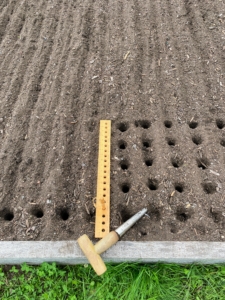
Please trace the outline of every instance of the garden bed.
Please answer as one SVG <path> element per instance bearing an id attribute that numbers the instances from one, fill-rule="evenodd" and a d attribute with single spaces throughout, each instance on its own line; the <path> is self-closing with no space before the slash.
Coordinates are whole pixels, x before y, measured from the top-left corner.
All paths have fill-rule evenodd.
<path id="1" fill-rule="evenodd" d="M 111 230 L 115 229 L 143 207 L 147 207 L 149 217 L 145 216 L 123 237 L 123 241 L 149 242 L 206 241 L 222 242 L 225 238 L 224 167 L 225 136 L 224 99 L 224 28 L 225 9 L 223 1 L 157 1 L 75 1 L 18 1 L 10 0 L 0 4 L 0 203 L 0 241 L 11 241 L 74 241 L 85 232 L 94 241 L 95 206 L 94 201 L 96 193 L 99 123 L 102 118 L 112 120 L 111 159 Z"/>

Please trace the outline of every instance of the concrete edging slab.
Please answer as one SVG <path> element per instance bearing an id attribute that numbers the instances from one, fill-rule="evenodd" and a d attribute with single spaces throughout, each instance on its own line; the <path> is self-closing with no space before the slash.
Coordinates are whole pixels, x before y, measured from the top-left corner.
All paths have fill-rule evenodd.
<path id="1" fill-rule="evenodd" d="M 221 242 L 140 242 L 120 241 L 103 254 L 102 255 L 104 261 L 116 263 L 125 262 L 136 262 L 153 263 L 158 262 L 173 263 L 201 263 L 205 264 L 218 263 L 225 263 L 225 243 Z M 0 264 L 20 264 L 24 262 L 31 264 L 39 264 L 43 262 L 55 262 L 59 264 L 80 264 L 87 263 L 87 260 L 80 249 L 76 241 L 2 241 L 0 244 Z"/>

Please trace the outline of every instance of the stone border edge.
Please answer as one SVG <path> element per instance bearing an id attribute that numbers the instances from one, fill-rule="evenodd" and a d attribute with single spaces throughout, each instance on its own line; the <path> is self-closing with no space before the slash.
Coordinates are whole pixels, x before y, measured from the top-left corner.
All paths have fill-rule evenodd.
<path id="1" fill-rule="evenodd" d="M 151 242 L 139 242 L 121 241 L 105 252 L 102 256 L 105 262 L 119 263 L 124 262 L 157 263 L 155 262 L 190 264 L 188 263 L 194 263 L 210 264 L 219 263 L 225 263 L 225 243 L 221 242 L 165 242 L 161 241 Z M 76 241 L 2 241 L 0 244 L 0 264 L 20 264 L 24 262 L 31 264 L 40 264 L 43 262 L 55 262 L 58 264 L 71 264 L 71 265 L 87 263 L 87 260 L 80 249 Z"/>

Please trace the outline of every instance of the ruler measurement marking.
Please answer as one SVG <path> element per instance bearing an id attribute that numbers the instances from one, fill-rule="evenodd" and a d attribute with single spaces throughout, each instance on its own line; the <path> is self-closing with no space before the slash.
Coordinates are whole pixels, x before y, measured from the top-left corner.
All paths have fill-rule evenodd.
<path id="1" fill-rule="evenodd" d="M 99 143 L 98 167 L 97 187 L 96 208 L 95 234 L 95 238 L 101 238 L 105 236 L 109 232 L 110 228 L 110 157 L 111 135 L 111 120 L 100 120 Z"/>

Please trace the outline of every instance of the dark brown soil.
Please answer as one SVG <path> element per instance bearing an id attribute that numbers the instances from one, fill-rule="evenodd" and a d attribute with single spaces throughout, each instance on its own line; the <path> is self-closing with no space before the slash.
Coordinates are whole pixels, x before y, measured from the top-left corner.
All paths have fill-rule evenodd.
<path id="1" fill-rule="evenodd" d="M 96 191 L 99 119 L 112 119 L 111 200 L 111 229 L 114 229 L 143 207 L 147 207 L 150 218 L 146 216 L 141 220 L 124 236 L 124 240 L 148 241 L 153 240 L 196 240 L 223 241 L 225 237 L 225 78 L 225 1 L 197 0 L 154 0 L 150 1 L 72 0 L 37 1 L 31 0 L 1 0 L 0 6 L 0 240 L 75 240 L 85 232 L 93 239 L 95 216 L 93 201 Z"/>

